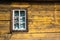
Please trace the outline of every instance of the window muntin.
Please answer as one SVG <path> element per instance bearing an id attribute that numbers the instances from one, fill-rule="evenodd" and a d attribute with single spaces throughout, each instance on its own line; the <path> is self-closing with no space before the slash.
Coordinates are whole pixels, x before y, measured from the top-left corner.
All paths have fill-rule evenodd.
<path id="1" fill-rule="evenodd" d="M 13 11 L 13 22 L 12 20 L 13 24 L 13 28 L 11 29 L 16 30 L 26 30 L 26 10 L 24 9 L 16 9 L 11 11 Z"/>

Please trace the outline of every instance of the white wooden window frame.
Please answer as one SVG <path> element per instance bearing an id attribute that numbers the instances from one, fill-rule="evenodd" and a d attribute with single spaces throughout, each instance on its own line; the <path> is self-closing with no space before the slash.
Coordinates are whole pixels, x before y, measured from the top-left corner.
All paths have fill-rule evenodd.
<path id="1" fill-rule="evenodd" d="M 12 30 L 15 31 L 20 31 L 27 30 L 26 26 L 27 28 L 26 23 L 26 10 L 24 9 L 13 9 L 12 12 L 13 13 L 12 18 L 12 22 L 13 22 L 12 26 Z M 20 11 L 25 11 L 25 28 L 23 29 L 15 29 L 14 26 L 14 13 L 15 11 L 19 11 L 19 20 L 20 18 Z M 20 25 L 20 19 L 19 21 L 19 27 Z"/>

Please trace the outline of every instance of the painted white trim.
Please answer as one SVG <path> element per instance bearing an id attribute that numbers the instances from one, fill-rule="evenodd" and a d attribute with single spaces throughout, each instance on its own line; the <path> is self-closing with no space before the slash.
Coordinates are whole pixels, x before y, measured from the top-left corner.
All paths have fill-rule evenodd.
<path id="1" fill-rule="evenodd" d="M 19 29 L 20 27 L 20 9 L 19 11 Z"/>
<path id="2" fill-rule="evenodd" d="M 26 10 L 24 9 L 14 9 L 13 12 L 13 30 L 26 30 Z M 19 28 L 20 26 L 20 11 L 25 11 L 25 17 L 24 15 L 25 19 L 25 23 L 24 21 L 25 25 L 25 28 L 23 29 L 14 29 L 14 13 L 15 11 L 19 11 Z M 22 21 L 21 23 L 23 23 Z"/>
<path id="3" fill-rule="evenodd" d="M 14 29 L 14 9 L 13 11 L 13 31 Z"/>

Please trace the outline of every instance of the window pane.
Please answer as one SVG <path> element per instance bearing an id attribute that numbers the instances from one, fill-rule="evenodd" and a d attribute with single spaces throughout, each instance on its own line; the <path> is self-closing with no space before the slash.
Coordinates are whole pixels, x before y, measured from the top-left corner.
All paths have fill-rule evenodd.
<path id="1" fill-rule="evenodd" d="M 14 17 L 14 22 L 19 22 L 19 17 Z"/>
<path id="2" fill-rule="evenodd" d="M 25 22 L 25 17 L 20 17 L 20 22 Z"/>
<path id="3" fill-rule="evenodd" d="M 19 29 L 19 23 L 15 23 L 14 26 L 15 26 L 14 29 Z"/>
<path id="4" fill-rule="evenodd" d="M 20 16 L 25 16 L 25 11 L 20 11 Z"/>
<path id="5" fill-rule="evenodd" d="M 15 16 L 19 16 L 19 11 L 15 11 Z"/>
<path id="6" fill-rule="evenodd" d="M 20 23 L 20 28 L 26 29 L 25 28 L 25 23 Z"/>

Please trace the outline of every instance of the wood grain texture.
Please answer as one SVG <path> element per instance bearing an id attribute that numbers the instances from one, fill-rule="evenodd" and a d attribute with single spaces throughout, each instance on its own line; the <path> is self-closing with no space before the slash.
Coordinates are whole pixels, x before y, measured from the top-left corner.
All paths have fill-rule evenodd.
<path id="1" fill-rule="evenodd" d="M 60 40 L 60 7 L 59 9 L 60 5 L 60 4 L 45 4 L 47 5 L 43 4 L 36 4 L 30 3 L 32 4 L 26 3 L 15 3 L 17 2 L 13 3 L 13 1 L 9 6 L 11 7 L 7 8 L 7 6 L 3 5 L 6 7 L 4 8 L 3 6 L 3 8 L 5 11 L 4 12 L 0 11 L 0 35 L 2 35 L 6 34 L 10 32 L 11 20 L 11 14 L 10 16 L 11 12 L 12 11 L 9 11 L 5 10 L 5 8 L 9 10 L 11 10 L 8 8 L 12 8 L 10 9 L 18 7 L 19 8 L 27 8 L 28 12 L 27 10 L 28 14 L 27 16 L 28 16 L 27 20 L 28 18 L 28 32 L 12 32 L 11 36 L 10 34 L 6 35 L 4 35 L 9 37 L 11 38 L 7 40 Z M 0 37 L 0 40 L 4 40 L 3 37 Z M 6 38 L 5 38 L 6 40 L 8 39 Z M 1 6 L 3 4 L 0 5 Z M 0 7 L 0 8 L 1 8 L 2 7 Z M 3 20 L 5 21 L 2 21 Z M 6 22 L 6 20 L 7 20 L 7 21 Z M 10 21 L 9 22 L 9 20 L 10 20 Z"/>

